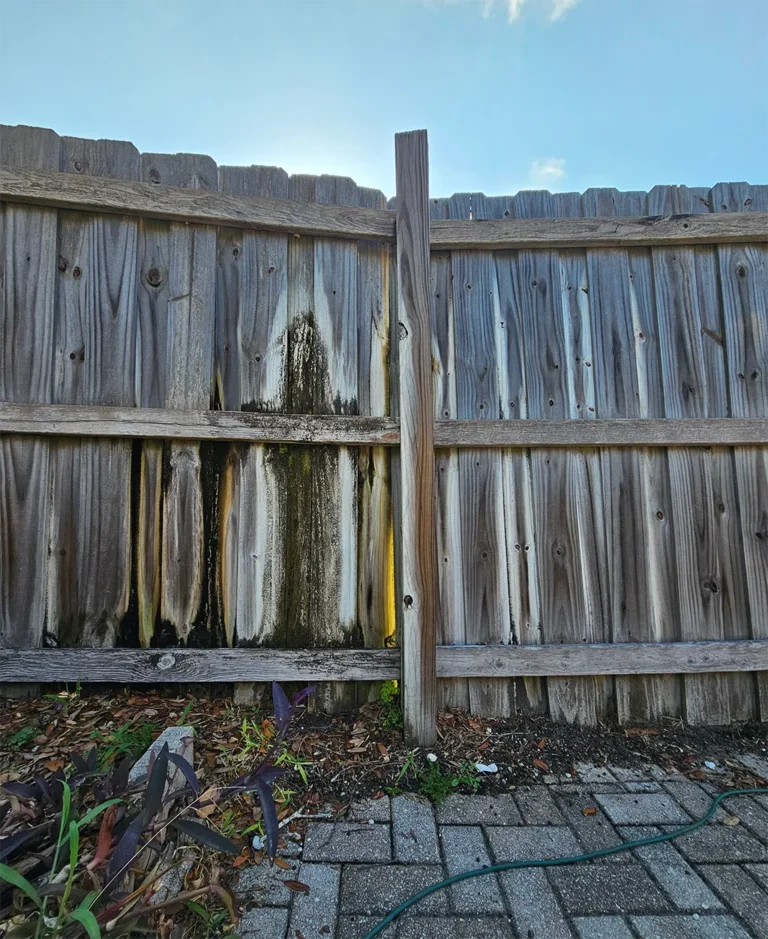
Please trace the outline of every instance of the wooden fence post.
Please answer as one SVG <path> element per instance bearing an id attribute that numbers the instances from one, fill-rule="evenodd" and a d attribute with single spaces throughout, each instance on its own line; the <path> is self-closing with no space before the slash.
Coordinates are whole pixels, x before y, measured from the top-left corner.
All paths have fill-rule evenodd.
<path id="1" fill-rule="evenodd" d="M 436 738 L 436 624 L 438 601 L 434 515 L 434 476 L 435 472 L 429 271 L 430 259 L 428 194 L 428 147 L 426 130 L 396 134 L 396 224 L 399 357 L 399 402 L 401 426 L 401 476 L 400 521 L 402 536 L 402 569 L 396 582 L 403 585 L 397 601 L 402 604 L 402 701 L 406 742 L 413 745 L 430 746 Z"/>

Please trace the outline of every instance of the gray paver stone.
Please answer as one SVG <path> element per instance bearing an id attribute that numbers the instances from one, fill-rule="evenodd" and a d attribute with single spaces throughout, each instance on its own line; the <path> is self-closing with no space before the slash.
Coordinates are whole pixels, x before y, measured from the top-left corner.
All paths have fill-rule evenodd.
<path id="1" fill-rule="evenodd" d="M 691 820 L 667 793 L 632 793 L 630 794 L 598 794 L 594 797 L 610 820 L 616 824 L 628 825 L 685 824 Z"/>
<path id="2" fill-rule="evenodd" d="M 659 783 L 651 781 L 629 781 L 624 784 L 627 791 L 634 793 L 638 792 L 645 793 L 655 793 L 661 791 L 661 786 Z"/>
<path id="3" fill-rule="evenodd" d="M 519 936 L 528 939 L 572 939 L 572 934 L 562 909 L 551 887 L 543 869 L 529 869 L 503 871 L 499 876 L 501 884 Z"/>
<path id="4" fill-rule="evenodd" d="M 699 870 L 702 875 L 720 894 L 724 898 L 730 909 L 738 914 L 758 936 L 768 936 L 768 895 L 749 874 L 736 865 L 700 865 Z"/>
<path id="5" fill-rule="evenodd" d="M 617 846 L 624 843 L 603 813 L 597 806 L 595 798 L 583 795 L 559 797 L 558 803 L 562 813 L 571 826 L 575 830 L 585 852 L 590 852 Z M 622 852 L 605 859 L 612 862 L 628 863 L 632 861 L 629 852 Z M 585 810 L 594 810 L 596 814 L 583 815 Z"/>
<path id="6" fill-rule="evenodd" d="M 470 918 L 451 917 L 441 918 L 419 918 L 415 917 L 402 922 L 397 939 L 513 939 L 513 934 L 508 921 L 503 918 L 474 917 Z"/>
<path id="7" fill-rule="evenodd" d="M 194 762 L 193 753 L 194 729 L 190 726 L 172 726 L 165 729 L 133 766 L 129 774 L 129 784 L 132 784 L 147 773 L 152 754 L 157 754 L 166 742 L 170 751 L 184 757 L 190 763 Z M 177 767 L 172 774 L 168 788 L 170 792 L 185 784 L 184 776 Z M 173 770 L 172 765 L 168 770 Z"/>
<path id="8" fill-rule="evenodd" d="M 456 825 L 522 825 L 522 818 L 512 795 L 504 794 L 497 796 L 451 794 L 437 809 L 437 820 L 439 824 Z"/>
<path id="9" fill-rule="evenodd" d="M 445 879 L 440 865 L 421 866 L 413 865 L 398 865 L 374 866 L 349 864 L 345 866 L 342 874 L 340 912 L 344 914 L 385 915 L 401 903 L 426 887 Z M 413 912 L 419 915 L 448 913 L 447 891 L 441 890 L 423 899 L 413 907 Z"/>
<path id="10" fill-rule="evenodd" d="M 391 860 L 390 830 L 388 825 L 351 822 L 326 823 L 314 822 L 308 826 L 303 849 L 303 860 L 311 862 L 326 862 L 330 863 L 347 862 L 354 863 L 387 862 Z"/>
<path id="11" fill-rule="evenodd" d="M 284 887 L 282 881 L 289 879 L 296 879 L 299 868 L 299 862 L 295 860 L 288 861 L 291 870 L 282 870 L 265 860 L 261 863 L 243 870 L 235 883 L 234 890 L 235 895 L 239 901 L 247 906 L 262 906 L 289 907 L 292 895 L 288 888 Z"/>
<path id="12" fill-rule="evenodd" d="M 601 916 L 595 917 L 575 918 L 573 922 L 579 939 L 633 939 L 632 933 L 622 918 L 617 916 Z"/>
<path id="13" fill-rule="evenodd" d="M 768 841 L 768 811 L 761 806 L 756 800 L 747 796 L 732 797 L 725 803 L 727 810 L 730 814 L 738 817 L 744 825 L 750 829 L 757 837 L 764 841 Z"/>
<path id="14" fill-rule="evenodd" d="M 634 853 L 641 859 L 670 898 L 677 909 L 685 911 L 704 911 L 723 910 L 722 904 L 696 872 L 673 846 L 672 842 L 665 842 L 635 849 Z M 619 829 L 619 833 L 627 841 L 652 837 L 661 833 L 659 829 L 654 827 L 640 828 L 631 826 Z"/>
<path id="15" fill-rule="evenodd" d="M 413 796 L 404 795 L 395 797 L 392 801 L 392 830 L 395 860 L 401 863 L 416 863 L 420 864 L 439 863 L 440 859 L 436 825 L 431 804 L 427 800 Z"/>
<path id="16" fill-rule="evenodd" d="M 745 868 L 763 887 L 768 892 L 768 864 L 746 864 Z"/>
<path id="17" fill-rule="evenodd" d="M 310 894 L 295 894 L 290 918 L 289 936 L 303 935 L 305 939 L 326 939 L 335 934 L 338 909 L 340 874 L 340 866 L 302 863 L 297 880 L 310 887 Z"/>
<path id="18" fill-rule="evenodd" d="M 682 915 L 678 914 L 671 916 L 631 916 L 631 923 L 641 939 L 751 939 L 745 929 L 732 916 L 700 916 L 696 914 Z"/>
<path id="19" fill-rule="evenodd" d="M 687 780 L 664 783 L 664 788 L 683 808 L 693 819 L 697 819 L 705 815 L 712 803 L 712 796 L 700 785 L 692 781 Z M 721 804 L 713 817 L 712 821 L 722 821 L 728 816 Z"/>
<path id="20" fill-rule="evenodd" d="M 681 836 L 674 841 L 676 848 L 690 860 L 696 863 L 718 863 L 763 862 L 768 861 L 768 849 L 741 826 L 706 825 L 693 832 Z M 665 826 L 663 830 L 674 830 Z"/>
<path id="21" fill-rule="evenodd" d="M 515 799 L 524 821 L 526 825 L 563 825 L 564 821 L 550 793 L 542 787 L 536 788 L 520 788 L 515 793 Z"/>
<path id="22" fill-rule="evenodd" d="M 564 906 L 569 913 L 583 915 L 602 913 L 661 912 L 671 909 L 670 904 L 645 870 L 638 863 L 619 865 L 576 865 L 551 868 L 548 872 L 549 878 L 560 895 Z"/>
<path id="23" fill-rule="evenodd" d="M 631 767 L 609 766 L 608 768 L 615 779 L 622 783 L 645 781 L 650 781 L 650 776 L 644 770 L 638 767 Z"/>
<path id="24" fill-rule="evenodd" d="M 737 760 L 758 776 L 768 781 L 768 755 L 753 754 L 738 756 Z"/>
<path id="25" fill-rule="evenodd" d="M 575 766 L 576 771 L 582 782 L 587 783 L 613 783 L 617 780 L 606 767 L 596 765 L 589 763 L 576 763 Z"/>
<path id="26" fill-rule="evenodd" d="M 492 863 L 487 851 L 482 829 L 476 826 L 441 826 L 440 835 L 446 867 L 449 876 L 484 867 L 489 867 Z M 452 905 L 455 912 L 462 915 L 474 914 L 479 915 L 503 914 L 505 909 L 498 883 L 495 875 L 483 875 L 451 886 Z"/>
<path id="27" fill-rule="evenodd" d="M 390 800 L 389 796 L 384 796 L 378 799 L 367 799 L 355 802 L 351 804 L 347 820 L 361 822 L 368 822 L 372 820 L 375 822 L 390 822 Z"/>
<path id="28" fill-rule="evenodd" d="M 338 918 L 337 930 L 335 939 L 362 939 L 380 922 L 382 917 L 376 916 L 343 915 Z M 379 933 L 377 939 L 396 939 L 397 929 L 397 923 L 393 923 Z"/>
<path id="29" fill-rule="evenodd" d="M 288 910 L 284 908 L 274 908 L 264 907 L 247 912 L 241 919 L 238 929 L 238 935 L 243 939 L 284 939 L 288 922 Z"/>
<path id="30" fill-rule="evenodd" d="M 525 826 L 517 828 L 509 827 L 488 828 L 487 834 L 496 863 L 511 861 L 554 858 L 582 854 L 581 845 L 568 827 L 541 827 Z"/>

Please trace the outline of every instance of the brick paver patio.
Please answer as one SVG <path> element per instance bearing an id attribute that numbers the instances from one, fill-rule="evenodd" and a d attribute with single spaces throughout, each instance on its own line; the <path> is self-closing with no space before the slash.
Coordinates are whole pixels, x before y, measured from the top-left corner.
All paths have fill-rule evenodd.
<path id="1" fill-rule="evenodd" d="M 641 770 L 581 766 L 579 779 L 521 788 L 505 796 L 452 795 L 436 810 L 420 797 L 404 795 L 353 805 L 345 821 L 311 821 L 302 847 L 292 845 L 290 872 L 264 865 L 244 871 L 235 890 L 246 911 L 237 933 L 244 939 L 361 939 L 391 909 L 426 886 L 459 872 L 510 860 L 579 854 L 668 831 L 703 815 L 717 789 L 705 782 L 698 784 L 651 766 Z M 768 939 L 768 798 L 757 796 L 730 799 L 705 828 L 676 840 L 573 866 L 517 870 L 480 877 L 434 893 L 411 909 L 382 934 L 387 939 L 749 939 Z M 279 883 L 292 878 L 309 885 L 310 894 L 292 893 Z"/>

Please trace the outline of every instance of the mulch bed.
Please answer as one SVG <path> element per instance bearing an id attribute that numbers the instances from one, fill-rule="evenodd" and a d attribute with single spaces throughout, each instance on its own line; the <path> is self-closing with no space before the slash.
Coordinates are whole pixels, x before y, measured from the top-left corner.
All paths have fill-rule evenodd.
<path id="1" fill-rule="evenodd" d="M 763 723 L 740 724 L 722 728 L 690 727 L 676 720 L 652 727 L 575 727 L 525 715 L 511 720 L 477 719 L 457 710 L 438 716 L 438 741 L 433 751 L 445 773 L 457 772 L 468 762 L 497 763 L 498 773 L 478 776 L 479 792 L 498 793 L 519 785 L 540 782 L 544 776 L 574 774 L 576 762 L 633 766 L 650 762 L 698 780 L 708 778 L 725 786 L 737 786 L 756 778 L 728 762 L 735 752 L 767 752 L 768 731 Z M 0 780 L 25 778 L 67 764 L 70 751 L 87 751 L 100 739 L 108 741 L 114 729 L 154 724 L 157 731 L 182 721 L 195 727 L 195 761 L 200 777 L 213 786 L 235 775 L 237 755 L 242 751 L 241 723 L 244 717 L 269 718 L 251 708 L 233 706 L 231 700 L 187 695 L 168 696 L 145 690 L 112 694 L 85 693 L 67 698 L 54 695 L 32 701 L 0 701 Z M 340 809 L 350 800 L 373 795 L 392 786 L 407 791 L 427 764 L 425 751 L 417 751 L 405 773 L 400 775 L 410 753 L 399 731 L 383 726 L 380 706 L 371 704 L 350 715 L 299 714 L 287 735 L 291 753 L 309 762 L 305 769 L 309 784 L 305 786 L 295 769 L 288 773 L 295 804 L 331 804 Z M 8 743 L 20 730 L 30 740 L 9 749 Z M 709 772 L 704 761 L 717 763 L 717 772 Z"/>

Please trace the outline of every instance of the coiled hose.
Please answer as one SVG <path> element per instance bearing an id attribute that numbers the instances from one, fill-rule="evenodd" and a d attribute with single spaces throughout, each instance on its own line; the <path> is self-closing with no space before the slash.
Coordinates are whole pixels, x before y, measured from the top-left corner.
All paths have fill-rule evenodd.
<path id="1" fill-rule="evenodd" d="M 747 788 L 722 793 L 716 796 L 706 814 L 696 821 L 674 831 L 575 856 L 558 858 L 526 860 L 502 863 L 454 875 L 442 881 L 425 888 L 399 905 L 367 933 L 364 939 L 374 939 L 406 910 L 434 892 L 471 878 L 515 869 L 545 867 L 568 865 L 604 857 L 640 847 L 666 842 L 697 830 L 712 818 L 721 802 L 733 796 L 762 794 L 768 796 L 768 788 Z"/>

